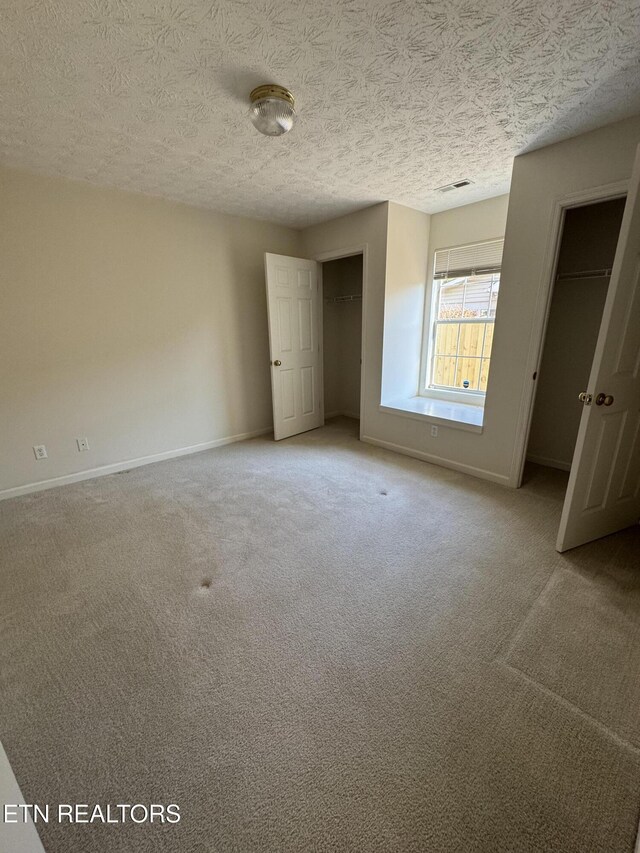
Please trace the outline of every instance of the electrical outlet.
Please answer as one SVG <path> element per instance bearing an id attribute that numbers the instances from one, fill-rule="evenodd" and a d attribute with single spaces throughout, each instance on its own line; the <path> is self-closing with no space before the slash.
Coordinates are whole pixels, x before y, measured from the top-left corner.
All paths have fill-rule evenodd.
<path id="1" fill-rule="evenodd" d="M 438 426 L 436 425 L 432 425 L 431 428 L 431 437 L 435 437 L 434 438 L 438 436 Z"/>
<path id="2" fill-rule="evenodd" d="M 45 445 L 38 445 L 33 447 L 34 454 L 36 459 L 39 460 L 48 458 L 47 450 Z"/>
<path id="3" fill-rule="evenodd" d="M 76 438 L 78 451 L 80 452 L 89 450 L 89 445 L 88 440 L 85 436 L 84 438 Z"/>

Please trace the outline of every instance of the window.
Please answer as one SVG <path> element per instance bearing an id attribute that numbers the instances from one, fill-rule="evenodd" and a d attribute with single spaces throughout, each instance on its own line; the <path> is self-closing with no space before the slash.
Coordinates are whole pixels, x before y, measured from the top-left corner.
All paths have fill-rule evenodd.
<path id="1" fill-rule="evenodd" d="M 469 399 L 482 403 L 487 386 L 490 365 L 495 316 L 499 290 L 503 239 L 473 245 L 437 251 L 435 256 L 431 311 L 426 327 L 425 346 L 426 359 L 423 366 L 421 387 L 424 395 L 469 395 Z"/>

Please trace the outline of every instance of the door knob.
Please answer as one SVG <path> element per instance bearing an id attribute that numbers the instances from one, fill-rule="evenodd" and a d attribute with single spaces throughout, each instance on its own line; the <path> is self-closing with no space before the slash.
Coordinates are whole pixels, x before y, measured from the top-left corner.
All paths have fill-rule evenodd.
<path id="1" fill-rule="evenodd" d="M 614 397 L 611 395 L 605 395 L 603 392 L 597 395 L 595 402 L 599 406 L 603 405 L 607 406 L 611 406 L 614 401 Z"/>
<path id="2" fill-rule="evenodd" d="M 273 363 L 273 365 L 277 367 L 281 366 L 281 361 L 277 359 Z"/>
<path id="3" fill-rule="evenodd" d="M 591 405 L 592 399 L 592 395 L 587 393 L 588 392 L 581 392 L 578 396 L 579 401 L 585 404 L 586 405 Z"/>

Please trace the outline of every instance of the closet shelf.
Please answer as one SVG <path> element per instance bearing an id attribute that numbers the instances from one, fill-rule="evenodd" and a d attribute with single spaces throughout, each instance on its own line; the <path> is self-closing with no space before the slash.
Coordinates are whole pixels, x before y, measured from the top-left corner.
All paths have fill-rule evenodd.
<path id="1" fill-rule="evenodd" d="M 567 280 L 587 278 L 597 278 L 610 277 L 612 272 L 611 268 L 602 268 L 604 269 L 588 270 L 560 273 L 557 276 L 557 280 Z"/>
<path id="2" fill-rule="evenodd" d="M 357 301 L 362 299 L 362 294 L 351 294 L 353 295 L 348 295 L 326 298 L 325 301 L 327 303 L 343 303 Z"/>

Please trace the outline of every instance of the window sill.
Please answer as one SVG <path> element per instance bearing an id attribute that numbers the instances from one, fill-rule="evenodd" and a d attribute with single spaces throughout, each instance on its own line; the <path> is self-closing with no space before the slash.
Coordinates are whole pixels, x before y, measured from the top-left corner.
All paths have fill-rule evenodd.
<path id="1" fill-rule="evenodd" d="M 452 428 L 464 430 L 476 433 L 481 433 L 483 429 L 484 406 L 459 403 L 419 396 L 409 398 L 396 400 L 380 405 L 379 409 L 384 412 L 429 422 Z"/>

